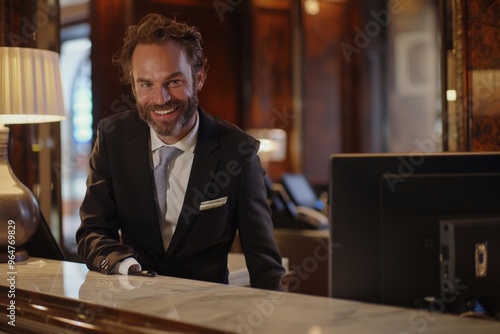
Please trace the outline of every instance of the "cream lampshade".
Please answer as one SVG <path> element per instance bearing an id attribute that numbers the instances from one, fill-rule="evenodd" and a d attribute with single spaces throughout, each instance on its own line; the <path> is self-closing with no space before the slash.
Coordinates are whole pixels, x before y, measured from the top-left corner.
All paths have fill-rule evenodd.
<path id="1" fill-rule="evenodd" d="M 17 179 L 9 165 L 8 154 L 9 129 L 4 124 L 41 123 L 59 121 L 65 119 L 65 112 L 60 70 L 59 57 L 56 52 L 38 49 L 11 47 L 0 47 L 0 251 L 0 262 L 15 261 L 25 261 L 29 256 L 21 247 L 35 232 L 39 222 L 39 208 L 38 203 L 32 192 Z"/>

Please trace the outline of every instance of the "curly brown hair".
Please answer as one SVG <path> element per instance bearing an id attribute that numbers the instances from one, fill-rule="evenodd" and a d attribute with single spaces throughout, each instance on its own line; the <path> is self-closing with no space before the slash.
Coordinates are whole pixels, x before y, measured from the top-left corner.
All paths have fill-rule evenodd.
<path id="1" fill-rule="evenodd" d="M 207 62 L 202 46 L 202 38 L 201 34 L 196 27 L 188 25 L 175 19 L 171 19 L 159 14 L 148 14 L 140 20 L 137 25 L 131 25 L 128 29 L 123 40 L 124 44 L 112 58 L 113 64 L 119 67 L 120 73 L 119 73 L 121 82 L 128 84 L 132 84 L 133 80 L 132 75 L 132 58 L 134 50 L 138 44 L 154 44 L 161 45 L 168 41 L 173 40 L 181 45 L 191 63 L 194 78 L 199 70 L 205 70 Z"/>

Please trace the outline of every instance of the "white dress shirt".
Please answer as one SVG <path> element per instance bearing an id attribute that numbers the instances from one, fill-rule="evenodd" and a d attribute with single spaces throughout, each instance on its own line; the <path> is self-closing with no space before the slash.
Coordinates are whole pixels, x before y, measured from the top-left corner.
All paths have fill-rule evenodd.
<path id="1" fill-rule="evenodd" d="M 168 145 L 159 139 L 156 133 L 151 128 L 151 146 L 153 163 L 153 167 L 157 166 L 160 160 L 159 155 L 158 148 L 162 146 L 174 146 L 183 151 L 169 166 L 169 172 L 166 195 L 166 214 L 165 218 L 166 224 L 160 225 L 162 230 L 162 235 L 165 251 L 166 251 L 176 227 L 178 218 L 183 204 L 194 157 L 194 151 L 196 144 L 199 124 L 198 113 L 196 113 L 196 118 L 194 127 L 188 134 L 179 141 L 173 145 Z"/>
<path id="2" fill-rule="evenodd" d="M 199 117 L 197 112 L 194 127 L 187 135 L 178 142 L 173 145 L 184 152 L 171 163 L 166 194 L 167 205 L 166 216 L 166 224 L 160 224 L 165 252 L 167 250 L 176 227 L 178 218 L 181 210 L 185 195 L 194 157 L 194 151 L 196 144 L 199 126 Z M 123 261 L 116 264 L 113 272 L 125 275 L 130 271 L 141 271 L 142 269 L 139 263 L 133 258 L 128 258 Z M 157 149 L 166 144 L 159 139 L 155 131 L 151 128 L 150 134 L 151 138 L 151 147 L 153 163 L 153 168 L 159 164 L 159 154 Z"/>

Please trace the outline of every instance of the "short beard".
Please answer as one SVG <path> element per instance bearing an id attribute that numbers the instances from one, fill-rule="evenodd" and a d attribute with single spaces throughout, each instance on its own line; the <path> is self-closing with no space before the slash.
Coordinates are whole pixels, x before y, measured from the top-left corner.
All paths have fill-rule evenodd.
<path id="1" fill-rule="evenodd" d="M 195 93 L 185 101 L 168 102 L 163 105 L 150 104 L 142 105 L 137 102 L 137 108 L 141 119 L 145 122 L 160 136 L 172 137 L 177 135 L 190 121 L 196 112 L 197 110 L 199 100 L 196 93 Z M 155 110 L 159 111 L 162 110 L 175 109 L 173 108 L 183 109 L 182 113 L 178 117 L 174 123 L 168 123 L 168 124 L 156 122 L 150 115 L 151 110 Z"/>

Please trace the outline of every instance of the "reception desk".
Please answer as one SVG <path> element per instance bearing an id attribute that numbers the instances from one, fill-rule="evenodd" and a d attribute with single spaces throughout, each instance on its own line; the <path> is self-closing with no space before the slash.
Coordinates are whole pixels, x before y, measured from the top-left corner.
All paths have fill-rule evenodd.
<path id="1" fill-rule="evenodd" d="M 0 304 L 5 315 L 0 320 L 0 330 L 9 333 L 70 333 L 74 332 L 151 333 L 297 333 L 314 334 L 337 333 L 387 333 L 404 334 L 419 333 L 500 333 L 500 322 L 430 313 L 417 310 L 385 306 L 285 292 L 276 292 L 244 287 L 217 284 L 162 276 L 146 277 L 113 275 L 109 276 L 89 271 L 83 264 L 42 259 L 31 259 L 10 269 L 7 264 L 0 264 L 2 275 L 0 283 Z"/>

